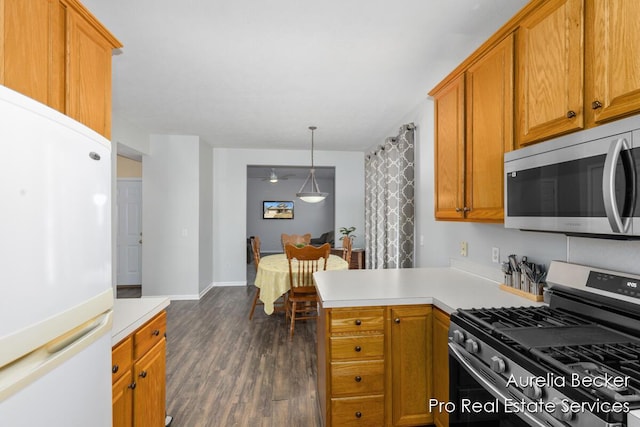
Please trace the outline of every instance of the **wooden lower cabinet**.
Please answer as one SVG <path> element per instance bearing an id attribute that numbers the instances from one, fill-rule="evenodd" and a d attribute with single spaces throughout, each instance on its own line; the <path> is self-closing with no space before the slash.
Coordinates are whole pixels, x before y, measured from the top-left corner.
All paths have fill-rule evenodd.
<path id="1" fill-rule="evenodd" d="M 112 402 L 114 427 L 161 427 L 165 425 L 166 379 L 166 312 L 163 311 L 114 347 L 112 352 L 113 394 Z"/>
<path id="2" fill-rule="evenodd" d="M 323 426 L 417 426 L 433 423 L 433 417 L 427 408 L 428 399 L 432 397 L 432 360 L 431 351 L 432 329 L 432 308 L 428 305 L 413 305 L 409 306 L 385 306 L 321 309 L 318 325 L 318 394 Z"/>
<path id="3" fill-rule="evenodd" d="M 412 306 L 390 307 L 388 319 L 389 327 L 388 353 L 390 357 L 389 363 L 390 367 L 391 417 L 393 426 L 414 426 L 430 424 L 434 421 L 427 404 L 432 395 L 432 306 L 417 305 Z"/>
<path id="4" fill-rule="evenodd" d="M 449 392 L 448 333 L 450 320 L 449 315 L 438 309 L 433 309 L 433 397 L 440 402 L 449 402 Z M 449 425 L 449 417 L 447 411 L 437 412 L 433 412 L 434 420 L 434 424 L 439 427 L 445 427 Z"/>

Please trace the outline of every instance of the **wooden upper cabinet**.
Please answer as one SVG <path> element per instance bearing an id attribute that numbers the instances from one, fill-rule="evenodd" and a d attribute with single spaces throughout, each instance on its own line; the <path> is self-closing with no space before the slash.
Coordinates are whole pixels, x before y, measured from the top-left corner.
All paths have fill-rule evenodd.
<path id="1" fill-rule="evenodd" d="M 470 220 L 493 220 L 500 221 L 504 219 L 503 169 L 504 164 L 503 153 L 513 150 L 513 35 L 511 34 L 476 62 L 470 66 L 466 73 L 466 155 L 465 198 L 466 218 Z"/>
<path id="2" fill-rule="evenodd" d="M 68 85 L 67 114 L 110 139 L 111 129 L 111 59 L 113 46 L 98 30 L 75 11 L 70 11 L 67 21 L 69 49 L 67 77 Z"/>
<path id="3" fill-rule="evenodd" d="M 464 151 L 465 115 L 464 100 L 464 75 L 461 75 L 439 91 L 434 96 L 435 101 L 435 219 L 462 219 L 464 215 L 462 208 L 464 204 L 464 164 L 465 160 Z"/>
<path id="4" fill-rule="evenodd" d="M 519 146 L 583 128 L 584 124 L 583 103 L 583 60 L 584 55 L 583 30 L 583 0 L 550 0 L 521 21 L 517 33 L 517 67 L 516 102 L 517 142 Z"/>
<path id="5" fill-rule="evenodd" d="M 592 0 L 586 3 L 586 65 L 585 69 L 587 76 L 585 111 L 589 125 L 597 124 L 638 112 L 640 111 L 640 56 L 638 52 L 640 44 L 640 0 Z"/>
<path id="6" fill-rule="evenodd" d="M 503 153 L 513 149 L 513 35 L 511 34 L 468 67 L 466 71 L 434 94 L 435 104 L 435 219 L 495 222 L 503 221 Z"/>
<path id="7" fill-rule="evenodd" d="M 111 58 L 113 49 L 122 47 L 121 43 L 98 22 L 78 0 L 0 0 L 0 83 L 62 112 L 109 138 L 111 130 Z"/>
<path id="8" fill-rule="evenodd" d="M 50 91 L 51 63 L 50 38 L 50 17 L 52 9 L 48 1 L 0 0 L 0 17 L 3 21 L 2 32 L 0 36 L 0 83 L 45 104 L 51 104 L 53 95 Z"/>

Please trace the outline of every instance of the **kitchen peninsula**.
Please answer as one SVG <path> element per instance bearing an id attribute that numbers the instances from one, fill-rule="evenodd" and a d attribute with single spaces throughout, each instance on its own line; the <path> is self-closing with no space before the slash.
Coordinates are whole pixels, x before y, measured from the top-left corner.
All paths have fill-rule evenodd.
<path id="1" fill-rule="evenodd" d="M 112 351 L 113 427 L 127 427 L 135 425 L 165 426 L 166 382 L 166 308 L 170 303 L 169 299 L 164 297 L 142 297 L 144 298 L 114 299 L 114 318 L 112 332 Z"/>
<path id="2" fill-rule="evenodd" d="M 448 337 L 449 315 L 458 308 L 513 306 L 528 306 L 541 304 L 501 290 L 498 283 L 455 268 L 417 268 L 409 269 L 325 271 L 314 274 L 321 305 L 320 316 L 318 320 L 318 395 L 323 424 L 327 427 L 353 422 L 359 425 L 411 426 L 429 424 L 448 425 L 446 413 L 429 412 L 426 402 L 429 398 L 448 401 Z"/>

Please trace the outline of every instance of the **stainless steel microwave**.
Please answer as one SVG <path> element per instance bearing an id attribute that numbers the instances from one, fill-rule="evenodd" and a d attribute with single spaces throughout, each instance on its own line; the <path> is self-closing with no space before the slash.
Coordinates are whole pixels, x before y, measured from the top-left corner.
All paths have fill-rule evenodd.
<path id="1" fill-rule="evenodd" d="M 507 153 L 504 158 L 505 186 L 505 228 L 559 232 L 571 235 L 593 235 L 597 237 L 640 239 L 640 198 L 638 194 L 640 183 L 640 115 L 560 137 Z"/>

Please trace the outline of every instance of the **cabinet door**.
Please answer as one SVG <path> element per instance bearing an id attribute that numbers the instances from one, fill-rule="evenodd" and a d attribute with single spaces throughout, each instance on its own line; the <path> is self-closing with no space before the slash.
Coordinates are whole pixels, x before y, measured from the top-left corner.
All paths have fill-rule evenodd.
<path id="1" fill-rule="evenodd" d="M 464 215 L 463 209 L 464 203 L 464 126 L 465 120 L 464 97 L 464 75 L 461 75 L 434 96 L 435 102 L 435 219 L 462 219 Z"/>
<path id="2" fill-rule="evenodd" d="M 637 51 L 640 44 L 640 2 L 636 0 L 593 0 L 587 3 L 586 12 L 587 29 L 586 34 L 587 47 L 586 56 L 587 88 L 586 109 L 587 117 L 590 124 L 604 122 L 640 111 L 640 56 Z"/>
<path id="3" fill-rule="evenodd" d="M 390 312 L 390 348 L 392 420 L 393 426 L 417 426 L 433 423 L 433 417 L 427 406 L 428 400 L 432 395 L 432 353 L 431 349 L 432 337 L 432 310 L 430 306 L 405 306 L 403 307 L 391 307 Z"/>
<path id="4" fill-rule="evenodd" d="M 441 402 L 449 402 L 449 382 L 448 351 L 448 340 L 449 316 L 438 309 L 434 310 L 433 327 L 433 394 L 434 398 Z M 447 411 L 437 412 L 433 412 L 435 425 L 439 427 L 444 427 L 449 425 L 449 419 Z"/>
<path id="5" fill-rule="evenodd" d="M 59 9 L 55 3 L 44 0 L 5 0 L 0 3 L 0 18 L 3 22 L 2 31 L 0 35 L 0 83 L 40 102 L 61 110 L 63 93 L 59 90 L 64 81 L 60 73 L 62 64 L 59 60 L 63 54 L 64 46 L 60 44 L 55 31 Z"/>
<path id="6" fill-rule="evenodd" d="M 106 137 L 110 139 L 111 125 L 111 64 L 112 46 L 95 27 L 91 25 L 81 16 L 75 10 L 69 9 L 67 14 L 68 58 L 67 82 L 68 86 L 67 115 L 86 125 Z"/>
<path id="7" fill-rule="evenodd" d="M 165 388 L 166 364 L 165 354 L 166 348 L 166 340 L 162 339 L 159 343 L 155 345 L 152 349 L 134 364 L 134 377 L 137 385 L 135 389 L 133 414 L 134 412 L 134 427 L 163 427 L 165 422 L 165 397 L 166 393 Z"/>
<path id="8" fill-rule="evenodd" d="M 500 221 L 504 219 L 503 170 L 503 153 L 512 149 L 513 143 L 513 34 L 509 36 L 469 68 L 466 74 L 466 120 L 467 124 L 466 139 L 466 189 L 465 205 L 467 209 L 466 218 L 472 220 Z"/>
<path id="9" fill-rule="evenodd" d="M 133 400 L 134 384 L 132 376 L 133 374 L 131 369 L 124 374 L 113 384 L 112 389 L 113 395 L 112 399 L 113 427 L 131 427 L 133 422 Z"/>
<path id="10" fill-rule="evenodd" d="M 517 33 L 517 133 L 517 141 L 520 146 L 547 138 L 583 128 L 583 18 L 583 0 L 551 0 L 522 21 Z"/>

